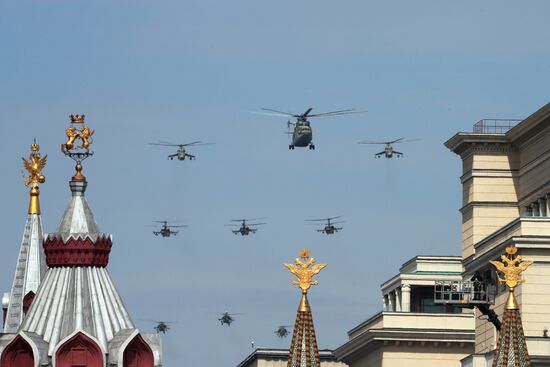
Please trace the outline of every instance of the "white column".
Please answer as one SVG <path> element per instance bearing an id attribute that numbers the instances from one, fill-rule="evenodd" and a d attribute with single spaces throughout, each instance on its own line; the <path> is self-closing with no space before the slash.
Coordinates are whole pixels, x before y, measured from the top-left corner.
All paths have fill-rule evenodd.
<path id="1" fill-rule="evenodd" d="M 410 312 L 410 300 L 411 292 L 410 285 L 406 284 L 403 284 L 401 288 L 401 311 L 404 312 Z"/>
<path id="2" fill-rule="evenodd" d="M 395 309 L 397 312 L 401 312 L 402 310 L 402 303 L 401 298 L 402 300 L 401 294 L 401 290 L 402 289 L 399 288 L 395 289 L 396 300 L 395 305 Z"/>
<path id="3" fill-rule="evenodd" d="M 543 217 L 546 216 L 546 204 L 544 199 L 542 198 L 538 200 L 539 208 L 539 216 Z"/>
<path id="4" fill-rule="evenodd" d="M 383 311 L 389 311 L 388 299 L 388 295 L 383 295 Z"/>
<path id="5" fill-rule="evenodd" d="M 538 211 L 538 205 L 537 205 L 534 203 L 533 202 L 530 206 L 532 210 L 532 216 L 536 217 L 539 216 Z"/>
<path id="6" fill-rule="evenodd" d="M 546 196 L 545 194 L 546 208 L 546 216 L 549 217 L 550 217 L 550 196 L 548 193 Z"/>
<path id="7" fill-rule="evenodd" d="M 394 311 L 394 297 L 392 297 L 391 291 L 387 296 L 388 298 L 388 304 L 387 311 L 390 312 Z"/>

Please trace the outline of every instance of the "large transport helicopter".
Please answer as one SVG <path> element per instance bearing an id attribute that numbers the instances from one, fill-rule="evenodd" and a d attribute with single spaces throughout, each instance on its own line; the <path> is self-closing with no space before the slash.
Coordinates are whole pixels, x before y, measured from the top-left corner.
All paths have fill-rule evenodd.
<path id="1" fill-rule="evenodd" d="M 226 224 L 226 226 L 236 226 L 240 228 L 231 231 L 235 234 L 235 235 L 240 234 L 243 236 L 247 236 L 252 233 L 252 234 L 256 233 L 257 229 L 258 228 L 253 228 L 251 227 L 268 224 L 264 222 L 260 223 L 247 223 L 247 221 L 252 221 L 264 219 L 265 218 L 255 218 L 253 219 L 233 219 L 232 222 L 241 222 L 241 224 Z"/>
<path id="2" fill-rule="evenodd" d="M 150 145 L 163 146 L 174 147 L 178 147 L 176 153 L 167 156 L 167 159 L 173 160 L 175 157 L 178 160 L 183 161 L 188 157 L 190 161 L 197 158 L 194 155 L 188 154 L 185 147 L 191 147 L 207 145 L 211 145 L 214 143 L 202 143 L 198 141 L 182 144 L 177 144 L 161 141 L 155 143 L 149 143 Z"/>
<path id="3" fill-rule="evenodd" d="M 186 227 L 189 225 L 170 225 L 169 226 L 168 221 L 153 221 L 153 222 L 162 224 L 161 225 L 161 227 L 156 230 L 153 230 L 153 234 L 156 236 L 168 237 L 177 235 L 179 231 L 178 230 L 174 230 L 171 228 L 177 228 Z"/>
<path id="4" fill-rule="evenodd" d="M 362 144 L 378 144 L 385 145 L 384 150 L 380 152 L 375 154 L 375 158 L 379 158 L 384 155 L 388 159 L 393 157 L 394 155 L 398 158 L 402 157 L 404 154 L 393 149 L 393 144 L 411 142 L 418 141 L 422 139 L 415 139 L 403 140 L 406 138 L 400 138 L 393 141 L 386 142 L 370 141 L 361 141 L 357 143 Z"/>
<path id="5" fill-rule="evenodd" d="M 311 114 L 312 108 L 307 109 L 303 114 L 297 114 L 266 108 L 262 108 L 262 110 L 274 113 L 274 116 L 288 116 L 296 118 L 296 122 L 287 121 L 287 125 L 289 129 L 293 126 L 293 131 L 287 133 L 292 135 L 290 144 L 288 149 L 292 150 L 296 147 L 309 147 L 310 150 L 314 150 L 315 146 L 312 141 L 313 137 L 309 118 L 337 116 L 341 115 L 362 113 L 366 111 L 356 111 L 353 109 L 340 110 L 322 113 Z"/>
<path id="6" fill-rule="evenodd" d="M 335 216 L 337 217 L 333 217 L 321 219 L 309 219 L 305 221 L 312 222 L 318 222 L 325 221 L 327 222 L 322 229 L 318 229 L 317 232 L 324 233 L 328 235 L 333 234 L 343 229 L 343 227 L 336 227 L 335 224 L 345 223 L 343 222 L 345 221 L 337 221 L 335 222 L 332 220 L 337 219 L 342 217 L 340 216 Z M 322 225 L 319 223 L 311 223 L 314 225 Z"/>

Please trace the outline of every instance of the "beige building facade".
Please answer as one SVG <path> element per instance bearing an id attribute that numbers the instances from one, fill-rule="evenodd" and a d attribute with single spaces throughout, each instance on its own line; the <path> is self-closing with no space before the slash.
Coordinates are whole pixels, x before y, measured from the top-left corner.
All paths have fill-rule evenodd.
<path id="1" fill-rule="evenodd" d="M 398 274 L 385 282 L 381 286 L 383 305 L 383 311 L 373 316 L 348 332 L 349 341 L 335 350 L 336 357 L 351 367 L 388 367 L 415 366 L 460 367 L 460 360 L 474 352 L 474 316 L 471 310 L 459 308 L 452 305 L 436 304 L 434 300 L 434 287 L 437 282 L 444 280 L 462 281 L 462 265 L 460 256 L 418 256 L 403 264 Z"/>
<path id="2" fill-rule="evenodd" d="M 487 262 L 498 258 L 506 246 L 515 245 L 524 259 L 535 263 L 524 273 L 526 282 L 520 285 L 516 292 L 522 315 L 524 330 L 533 365 L 537 366 L 550 365 L 550 340 L 547 335 L 550 324 L 550 104 L 543 107 L 524 120 L 507 129 L 502 121 L 481 121 L 475 125 L 473 133 L 458 133 L 444 144 L 460 157 L 463 164 L 461 180 L 463 190 L 462 223 L 462 255 L 465 280 L 477 273 L 484 277 L 484 282 L 497 284 L 493 270 Z M 491 361 L 496 344 L 497 331 L 476 309 L 475 342 L 475 353 L 463 361 L 465 366 L 487 366 Z M 499 286 L 495 300 L 494 309 L 498 315 L 502 315 L 506 294 L 504 287 Z"/>
<path id="3" fill-rule="evenodd" d="M 287 367 L 289 355 L 289 349 L 279 349 L 257 348 L 236 367 Z M 331 350 L 319 350 L 319 354 L 321 362 L 321 367 L 347 367 L 347 365 L 338 361 Z"/>

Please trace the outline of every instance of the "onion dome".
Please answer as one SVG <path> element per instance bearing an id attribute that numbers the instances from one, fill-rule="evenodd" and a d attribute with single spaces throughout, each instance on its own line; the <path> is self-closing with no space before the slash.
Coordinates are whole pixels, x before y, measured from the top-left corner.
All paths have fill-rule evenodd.
<path id="1" fill-rule="evenodd" d="M 18 330 L 29 307 L 32 302 L 47 269 L 44 252 L 42 247 L 43 241 L 43 230 L 40 212 L 39 195 L 39 184 L 45 182 L 45 178 L 41 173 L 46 164 L 46 156 L 42 158 L 40 154 L 40 148 L 36 141 L 31 146 L 31 152 L 28 159 L 23 159 L 25 167 L 28 171 L 29 177 L 25 179 L 25 185 L 31 187 L 29 208 L 22 239 L 12 287 L 5 306 L 4 333 L 16 333 Z"/>
<path id="2" fill-rule="evenodd" d="M 292 284 L 299 286 L 302 291 L 302 295 L 295 322 L 293 335 L 289 352 L 289 356 L 287 364 L 288 367 L 320 367 L 320 359 L 311 310 L 307 297 L 307 293 L 311 285 L 318 285 L 317 281 L 311 278 L 320 272 L 327 264 L 319 264 L 315 265 L 315 259 L 310 256 L 311 254 L 309 250 L 305 249 L 300 252 L 300 258 L 295 258 L 295 264 L 285 264 L 292 274 L 296 275 L 298 279 L 297 281 L 292 280 Z"/>
<path id="3" fill-rule="evenodd" d="M 515 256 L 517 252 L 517 248 L 511 246 L 506 249 L 506 256 L 501 256 L 501 261 L 489 261 L 496 267 L 499 272 L 503 274 L 503 279 L 499 275 L 499 280 L 510 288 L 507 301 L 505 307 L 501 329 L 500 328 L 496 349 L 493 360 L 492 367 L 530 367 L 531 365 L 524 334 L 520 312 L 514 293 L 514 290 L 522 279 L 520 277 L 521 273 L 533 263 L 530 261 L 523 261 L 520 255 Z"/>

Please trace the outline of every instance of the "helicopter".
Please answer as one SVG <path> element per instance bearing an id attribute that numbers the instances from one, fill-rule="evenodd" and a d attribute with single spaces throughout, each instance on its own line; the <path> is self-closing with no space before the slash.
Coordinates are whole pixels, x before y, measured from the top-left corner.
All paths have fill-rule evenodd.
<path id="1" fill-rule="evenodd" d="M 227 311 L 223 313 L 220 313 L 221 317 L 217 319 L 219 320 L 222 326 L 225 324 L 229 327 L 235 320 L 233 316 L 238 315 L 243 315 L 240 313 L 235 313 L 231 314 Z"/>
<path id="2" fill-rule="evenodd" d="M 179 231 L 172 230 L 172 228 L 188 227 L 186 226 L 188 225 L 168 225 L 168 221 L 154 221 L 152 222 L 158 223 L 162 223 L 161 227 L 157 230 L 153 230 L 153 234 L 156 236 L 168 237 L 177 235 Z"/>
<path id="3" fill-rule="evenodd" d="M 240 228 L 231 231 L 235 234 L 235 235 L 240 234 L 243 236 L 247 236 L 252 233 L 252 234 L 256 233 L 257 229 L 258 228 L 251 228 L 251 227 L 260 225 L 264 225 L 268 223 L 245 223 L 248 221 L 252 221 L 264 219 L 265 218 L 255 218 L 253 219 L 233 219 L 232 222 L 243 222 L 240 224 L 226 224 L 226 226 L 236 226 Z"/>
<path id="4" fill-rule="evenodd" d="M 288 325 L 284 326 L 279 326 L 276 331 L 273 332 L 280 338 L 283 338 L 288 336 L 290 332 L 289 332 L 288 328 L 292 328 L 292 325 Z"/>
<path id="5" fill-rule="evenodd" d="M 403 156 L 403 153 L 394 150 L 392 144 L 411 142 L 420 140 L 422 139 L 415 139 L 403 140 L 406 138 L 400 138 L 395 140 L 387 142 L 365 141 L 361 141 L 357 143 L 362 144 L 385 144 L 385 147 L 383 151 L 375 154 L 375 158 L 379 158 L 383 155 L 387 158 L 392 158 L 394 155 L 399 158 Z"/>
<path id="6" fill-rule="evenodd" d="M 196 159 L 195 156 L 187 153 L 185 147 L 194 146 L 212 145 L 214 143 L 202 143 L 199 141 L 195 141 L 190 143 L 180 144 L 176 144 L 163 141 L 160 141 L 156 143 L 149 143 L 150 145 L 178 147 L 176 153 L 167 156 L 167 159 L 174 160 L 172 159 L 176 158 L 181 161 L 185 160 L 187 156 L 191 160 Z"/>
<path id="7" fill-rule="evenodd" d="M 266 108 L 261 108 L 262 110 L 275 113 L 275 116 L 288 116 L 296 118 L 296 122 L 287 121 L 287 126 L 289 129 L 293 126 L 293 131 L 286 134 L 292 135 L 292 140 L 289 149 L 293 151 L 295 147 L 309 147 L 310 150 L 314 150 L 315 146 L 312 142 L 312 129 L 308 120 L 309 118 L 318 117 L 325 117 L 361 113 L 366 111 L 356 111 L 353 109 L 340 110 L 322 113 L 310 114 L 310 112 L 314 109 L 310 107 L 303 114 L 297 114 Z"/>
<path id="8" fill-rule="evenodd" d="M 157 332 L 158 333 L 162 332 L 164 334 L 170 329 L 169 324 L 175 323 L 177 321 L 159 321 L 147 320 L 143 320 L 146 321 L 152 322 L 156 324 L 157 324 L 154 328 Z"/>
<path id="9" fill-rule="evenodd" d="M 337 217 L 332 217 L 324 219 L 309 219 L 305 221 L 312 222 L 316 222 L 325 221 L 327 222 L 322 229 L 318 229 L 317 232 L 324 233 L 328 235 L 333 234 L 343 229 L 343 227 L 335 227 L 334 224 L 337 224 L 344 223 L 343 221 L 331 222 L 332 220 L 337 219 L 342 217 L 340 216 L 335 216 Z M 319 223 L 313 223 L 311 224 L 317 225 L 321 224 Z"/>

